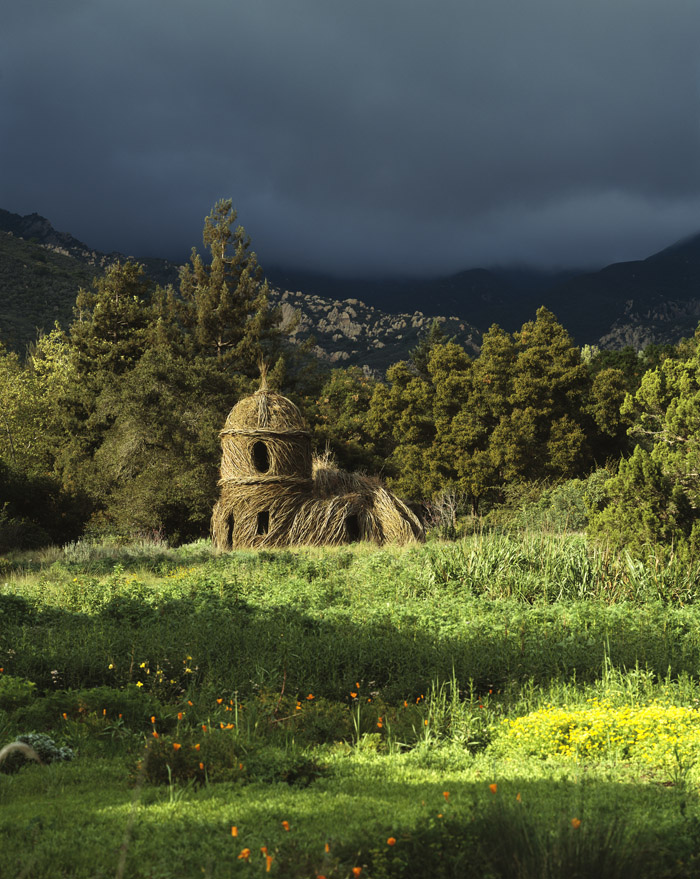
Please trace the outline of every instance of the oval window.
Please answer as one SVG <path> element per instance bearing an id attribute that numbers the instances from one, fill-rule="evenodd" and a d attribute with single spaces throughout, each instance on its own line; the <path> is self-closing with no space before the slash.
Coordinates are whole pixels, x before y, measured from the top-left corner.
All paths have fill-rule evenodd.
<path id="1" fill-rule="evenodd" d="M 252 453 L 254 465 L 258 472 L 265 473 L 270 469 L 270 459 L 268 449 L 265 443 L 260 440 L 253 445 Z"/>

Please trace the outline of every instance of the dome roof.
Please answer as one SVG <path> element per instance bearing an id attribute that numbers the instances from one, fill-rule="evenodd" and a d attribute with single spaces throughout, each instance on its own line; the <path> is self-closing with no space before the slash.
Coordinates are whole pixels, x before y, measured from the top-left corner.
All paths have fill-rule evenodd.
<path id="1" fill-rule="evenodd" d="M 280 394 L 269 390 L 264 383 L 262 387 L 252 395 L 241 400 L 232 408 L 228 416 L 222 433 L 249 432 L 264 431 L 277 434 L 290 433 L 308 433 L 308 428 L 299 409 L 292 401 Z"/>

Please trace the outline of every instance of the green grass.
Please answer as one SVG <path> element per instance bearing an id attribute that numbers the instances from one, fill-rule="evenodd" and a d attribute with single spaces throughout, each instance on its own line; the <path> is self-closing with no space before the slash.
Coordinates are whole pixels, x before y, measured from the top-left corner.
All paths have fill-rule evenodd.
<path id="1" fill-rule="evenodd" d="M 351 877 L 356 866 L 368 877 L 448 876 L 511 877 L 700 876 L 699 769 L 687 748 L 673 748 L 700 704 L 700 610 L 695 602 L 692 570 L 639 564 L 591 549 L 579 535 L 477 535 L 462 542 L 403 549 L 350 548 L 213 555 L 205 543 L 179 548 L 80 544 L 0 561 L 0 745 L 27 731 L 43 732 L 75 749 L 75 760 L 0 775 L 0 876 L 161 877 L 263 875 L 270 855 L 270 876 Z M 677 724 L 655 748 L 634 745 L 644 717 L 662 723 L 665 706 L 677 706 Z M 595 755 L 562 752 L 562 738 L 589 725 L 597 737 Z M 629 737 L 624 748 L 607 741 L 622 730 Z M 520 717 L 529 738 L 515 740 Z"/>

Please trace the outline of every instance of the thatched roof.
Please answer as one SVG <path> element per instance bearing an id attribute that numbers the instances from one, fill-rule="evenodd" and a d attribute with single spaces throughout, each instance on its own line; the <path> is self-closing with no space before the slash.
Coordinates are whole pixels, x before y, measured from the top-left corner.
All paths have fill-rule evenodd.
<path id="1" fill-rule="evenodd" d="M 231 409 L 221 434 L 232 433 L 250 433 L 267 432 L 279 434 L 292 433 L 308 433 L 308 427 L 299 409 L 292 401 L 280 394 L 268 389 L 264 380 L 261 387 L 252 395 L 241 400 Z"/>

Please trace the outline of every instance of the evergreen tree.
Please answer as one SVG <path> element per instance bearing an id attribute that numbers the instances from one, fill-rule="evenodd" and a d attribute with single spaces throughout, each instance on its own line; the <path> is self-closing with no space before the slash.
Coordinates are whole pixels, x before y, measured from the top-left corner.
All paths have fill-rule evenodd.
<path id="1" fill-rule="evenodd" d="M 190 265 L 183 267 L 180 280 L 180 301 L 174 304 L 186 336 L 187 348 L 189 356 L 215 357 L 223 367 L 255 375 L 261 359 L 270 360 L 278 351 L 279 334 L 276 329 L 280 320 L 279 312 L 268 307 L 269 290 L 254 252 L 250 250 L 250 239 L 241 225 L 234 227 L 237 216 L 230 200 L 221 200 L 205 220 L 203 240 L 210 259 L 206 263 L 193 247 Z"/>
<path id="2" fill-rule="evenodd" d="M 590 385 L 589 374 L 581 359 L 580 351 L 552 313 L 542 306 L 537 312 L 535 321 L 528 322 L 514 335 L 515 355 L 511 391 L 507 399 L 509 412 L 502 416 L 491 437 L 492 451 L 505 479 L 537 479 L 549 476 L 557 478 L 580 475 L 591 462 L 585 420 L 585 405 Z"/>

